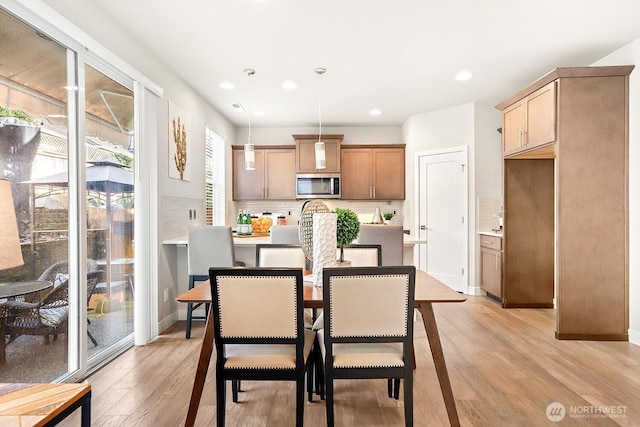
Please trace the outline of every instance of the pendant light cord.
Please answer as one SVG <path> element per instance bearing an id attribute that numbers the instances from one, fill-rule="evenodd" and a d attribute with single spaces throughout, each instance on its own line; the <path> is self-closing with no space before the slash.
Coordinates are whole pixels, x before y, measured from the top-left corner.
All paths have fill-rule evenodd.
<path id="1" fill-rule="evenodd" d="M 322 125 L 321 102 L 321 76 L 326 72 L 326 68 L 317 68 L 313 71 L 319 76 L 318 79 L 318 105 L 319 127 L 319 133 L 318 142 L 321 142 L 322 136 Z"/>
<path id="2" fill-rule="evenodd" d="M 251 144 L 251 109 L 250 102 L 247 102 L 248 120 L 248 139 L 247 144 Z M 243 71 L 247 74 L 249 82 L 248 87 L 249 87 L 249 91 L 250 93 L 251 85 L 251 76 L 255 75 L 255 70 L 251 69 L 246 69 Z"/>

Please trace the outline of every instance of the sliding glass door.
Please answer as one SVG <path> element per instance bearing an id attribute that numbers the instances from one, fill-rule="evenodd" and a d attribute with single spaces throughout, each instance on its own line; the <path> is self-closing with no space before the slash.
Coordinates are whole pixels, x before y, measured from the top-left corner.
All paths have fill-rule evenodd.
<path id="1" fill-rule="evenodd" d="M 0 270 L 0 377 L 3 382 L 48 382 L 81 377 L 92 365 L 97 365 L 133 343 L 134 269 L 134 128 L 134 97 L 132 81 L 77 47 L 69 48 L 0 8 L 0 178 L 8 181 L 23 265 Z"/>

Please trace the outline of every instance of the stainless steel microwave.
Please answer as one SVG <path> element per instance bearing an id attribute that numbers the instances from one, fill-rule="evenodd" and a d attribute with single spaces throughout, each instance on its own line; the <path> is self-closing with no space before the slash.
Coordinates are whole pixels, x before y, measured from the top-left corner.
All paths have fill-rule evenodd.
<path id="1" fill-rule="evenodd" d="M 309 199 L 316 198 L 320 199 L 325 198 L 341 198 L 341 179 L 340 174 L 296 174 L 296 199 Z"/>

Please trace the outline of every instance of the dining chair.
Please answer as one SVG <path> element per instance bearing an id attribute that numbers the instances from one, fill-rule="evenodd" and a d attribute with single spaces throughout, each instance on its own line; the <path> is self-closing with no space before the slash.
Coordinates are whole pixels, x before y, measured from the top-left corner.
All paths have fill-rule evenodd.
<path id="1" fill-rule="evenodd" d="M 403 241 L 404 235 L 402 226 L 389 225 L 362 224 L 360 230 L 356 243 L 368 245 L 373 244 L 381 244 L 382 258 L 381 266 L 386 266 L 403 265 Z"/>
<path id="2" fill-rule="evenodd" d="M 295 244 L 299 245 L 300 243 L 298 225 L 273 225 L 270 229 L 271 241 L 274 244 Z"/>
<path id="3" fill-rule="evenodd" d="M 315 332 L 304 328 L 302 320 L 303 306 L 303 291 L 302 270 L 297 268 L 246 268 L 242 269 L 224 268 L 211 268 L 209 272 L 213 307 L 214 340 L 216 352 L 216 396 L 217 426 L 225 426 L 226 381 L 255 380 L 296 381 L 296 426 L 303 427 L 305 374 L 311 361 L 312 348 L 315 338 Z M 309 375 L 307 381 L 308 401 L 312 400 L 311 380 Z"/>
<path id="4" fill-rule="evenodd" d="M 381 245 L 351 244 L 353 245 L 344 246 L 344 259 L 350 262 L 351 267 L 373 267 L 381 265 Z M 319 314 L 314 322 L 313 327 L 314 330 L 318 330 L 324 327 L 324 318 L 321 311 Z M 337 256 L 339 256 L 339 248 L 337 251 Z"/>
<path id="5" fill-rule="evenodd" d="M 405 425 L 413 426 L 413 318 L 415 283 L 415 266 L 389 266 L 376 267 L 325 268 L 323 274 L 324 327 L 318 331 L 318 340 L 323 361 L 326 399 L 327 426 L 332 427 L 334 423 L 334 379 L 366 379 L 371 378 L 394 379 L 399 389 L 400 379 L 404 379 L 404 405 Z"/>
<path id="6" fill-rule="evenodd" d="M 188 271 L 189 277 L 188 288 L 191 289 L 199 282 L 205 281 L 209 279 L 209 267 L 236 267 L 235 252 L 231 227 L 229 226 L 190 226 L 188 229 Z M 193 312 L 203 304 L 199 304 L 187 303 L 186 336 L 188 340 L 191 336 L 192 320 L 205 320 L 209 311 L 209 304 L 205 304 L 205 315 L 194 315 Z"/>

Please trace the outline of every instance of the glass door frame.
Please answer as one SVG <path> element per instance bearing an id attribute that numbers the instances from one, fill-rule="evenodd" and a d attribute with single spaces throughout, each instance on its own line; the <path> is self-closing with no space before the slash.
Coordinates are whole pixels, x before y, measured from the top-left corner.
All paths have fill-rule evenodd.
<path id="1" fill-rule="evenodd" d="M 135 252 L 135 279 L 136 283 L 134 333 L 120 342 L 110 351 L 102 352 L 106 355 L 89 365 L 87 357 L 87 333 L 86 286 L 79 286 L 80 278 L 86 277 L 86 263 L 70 263 L 69 318 L 68 323 L 69 361 L 67 373 L 57 380 L 61 382 L 78 381 L 107 362 L 125 348 L 133 344 L 140 345 L 146 344 L 158 334 L 157 257 L 158 250 L 157 219 L 157 182 L 156 145 L 145 141 L 155 138 L 157 132 L 156 125 L 155 99 L 162 97 L 164 89 L 112 53 L 68 21 L 44 3 L 35 4 L 22 0 L 0 0 L 0 8 L 40 32 L 67 49 L 68 110 L 69 226 L 69 259 L 86 259 L 87 250 L 86 210 L 85 165 L 86 156 L 85 139 L 85 65 L 89 65 L 132 90 L 134 95 L 134 145 L 136 152 L 134 176 L 136 186 L 134 222 L 138 218 L 148 218 L 145 222 L 138 221 L 139 226 L 134 227 L 135 239 L 138 243 Z"/>

